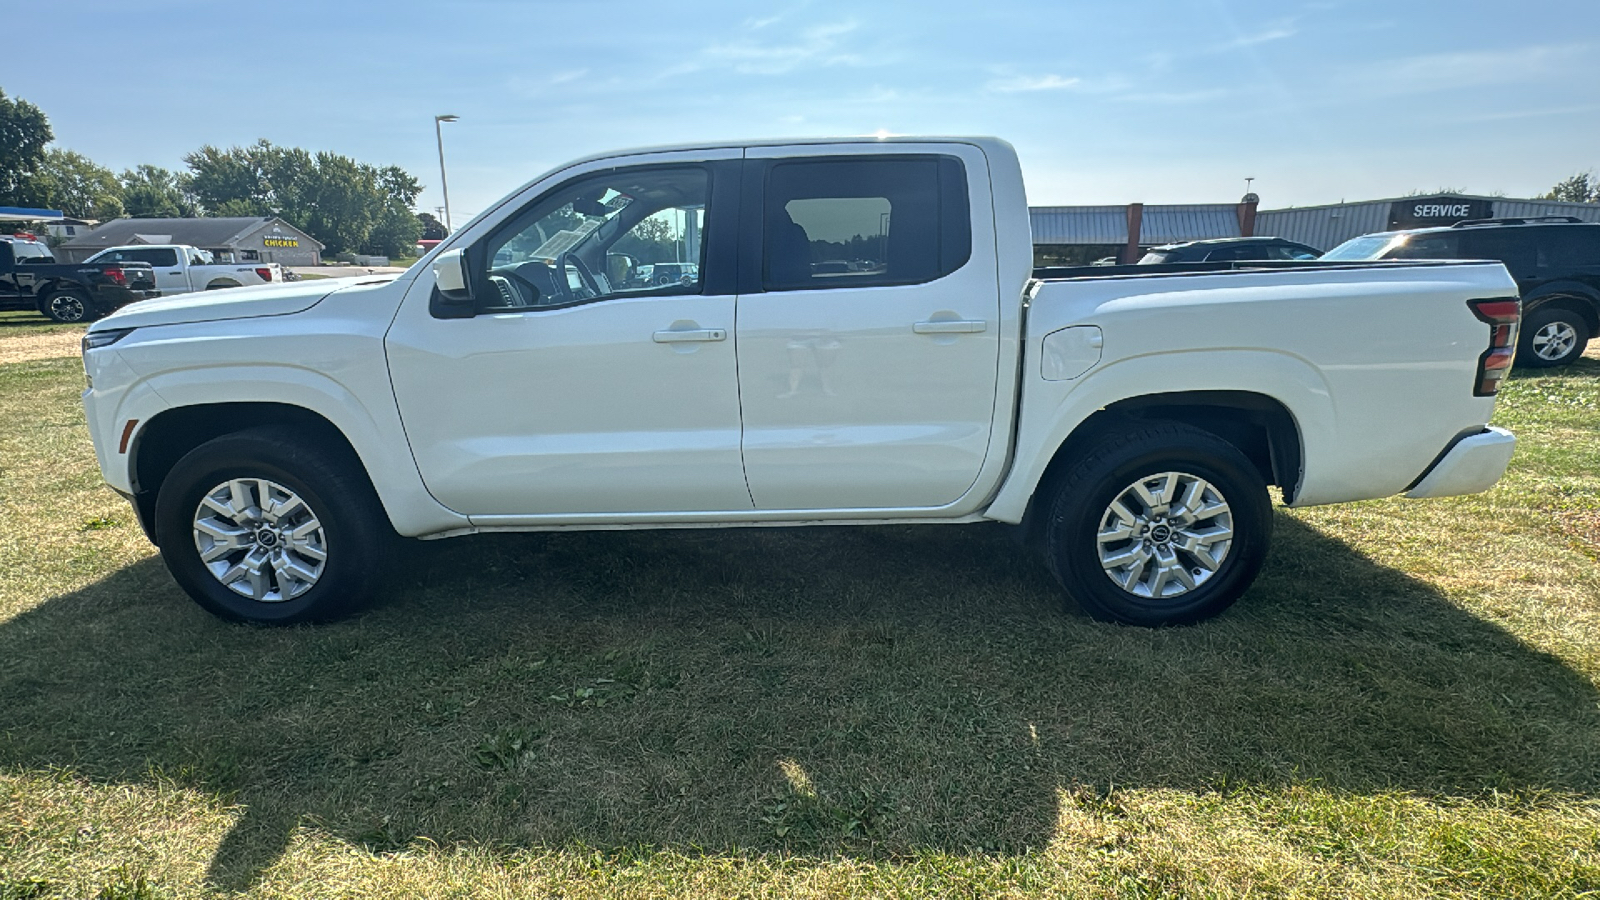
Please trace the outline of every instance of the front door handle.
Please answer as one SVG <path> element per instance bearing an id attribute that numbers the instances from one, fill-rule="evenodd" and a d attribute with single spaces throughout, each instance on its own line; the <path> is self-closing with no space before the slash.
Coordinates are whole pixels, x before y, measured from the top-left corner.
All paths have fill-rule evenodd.
<path id="1" fill-rule="evenodd" d="M 913 328 L 914 333 L 923 334 L 979 333 L 987 331 L 987 322 L 983 320 L 931 320 L 914 323 Z"/>
<path id="2" fill-rule="evenodd" d="M 724 329 L 686 329 L 684 330 L 663 330 L 654 332 L 653 340 L 658 343 L 697 342 L 712 342 L 725 340 L 728 332 Z"/>

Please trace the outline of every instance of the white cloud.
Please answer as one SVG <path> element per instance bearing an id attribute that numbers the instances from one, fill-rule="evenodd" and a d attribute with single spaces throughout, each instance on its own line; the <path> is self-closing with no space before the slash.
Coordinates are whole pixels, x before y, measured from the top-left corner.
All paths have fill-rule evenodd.
<path id="1" fill-rule="evenodd" d="M 993 79 L 986 84 L 988 90 L 1001 93 L 1028 92 L 1069 89 L 1078 87 L 1081 83 L 1081 79 L 1076 77 L 1063 77 L 1052 73 L 1040 76 L 1027 76 L 1023 75 Z"/>
<path id="2" fill-rule="evenodd" d="M 745 38 L 713 45 L 703 50 L 699 61 L 679 68 L 683 71 L 720 67 L 728 67 L 742 74 L 775 75 L 788 73 L 803 67 L 823 67 L 845 65 L 866 65 L 870 60 L 843 47 L 843 39 L 859 28 L 855 21 L 842 21 L 814 26 L 799 33 L 798 39 L 787 42 L 768 42 Z M 767 24 L 763 19 L 745 23 L 748 30 L 757 30 Z"/>

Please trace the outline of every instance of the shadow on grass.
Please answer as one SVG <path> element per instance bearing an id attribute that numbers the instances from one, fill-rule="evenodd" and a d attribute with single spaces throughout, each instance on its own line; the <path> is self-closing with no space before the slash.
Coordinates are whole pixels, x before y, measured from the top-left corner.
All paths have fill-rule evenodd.
<path id="1" fill-rule="evenodd" d="M 1019 853 L 1045 845 L 1056 831 L 1059 791 L 1151 786 L 1206 790 L 1311 784 L 1339 792 L 1403 791 L 1444 798 L 1555 791 L 1593 797 L 1600 782 L 1600 698 L 1588 680 L 1400 572 L 1376 566 L 1345 545 L 1280 514 L 1276 547 L 1262 579 L 1234 611 L 1200 628 L 1154 631 L 1105 626 L 1059 610 L 1056 590 L 1005 534 L 985 528 L 860 528 L 505 536 L 413 545 L 388 601 L 348 622 L 275 631 L 223 625 L 192 606 L 151 558 L 0 625 L 0 766 L 61 768 L 114 784 L 169 779 L 233 799 L 243 814 L 214 855 L 209 876 L 218 887 L 246 887 L 282 854 L 297 825 L 310 824 L 379 852 L 420 840 L 501 848 L 583 846 L 622 856 L 641 850 L 784 852 L 882 859 L 920 851 Z"/>

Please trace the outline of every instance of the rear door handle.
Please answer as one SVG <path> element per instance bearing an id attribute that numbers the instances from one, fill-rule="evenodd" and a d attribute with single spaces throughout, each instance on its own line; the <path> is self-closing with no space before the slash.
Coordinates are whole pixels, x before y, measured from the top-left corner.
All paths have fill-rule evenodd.
<path id="1" fill-rule="evenodd" d="M 663 330 L 654 332 L 653 340 L 658 343 L 697 342 L 709 342 L 722 341 L 726 339 L 727 333 L 725 329 L 687 329 L 685 330 Z"/>
<path id="2" fill-rule="evenodd" d="M 914 323 L 913 332 L 921 334 L 979 333 L 987 331 L 987 322 L 983 320 L 932 320 Z"/>

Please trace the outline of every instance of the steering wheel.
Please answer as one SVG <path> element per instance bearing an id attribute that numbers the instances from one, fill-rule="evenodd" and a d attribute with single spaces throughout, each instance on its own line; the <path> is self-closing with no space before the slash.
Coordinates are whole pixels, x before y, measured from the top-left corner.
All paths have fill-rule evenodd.
<path id="1" fill-rule="evenodd" d="M 557 287 L 565 293 L 569 300 L 586 299 L 576 297 L 566 277 L 567 266 L 570 264 L 577 273 L 583 288 L 588 291 L 590 297 L 598 297 L 602 293 L 597 280 L 582 260 L 569 250 L 560 254 L 555 264 Z"/>

